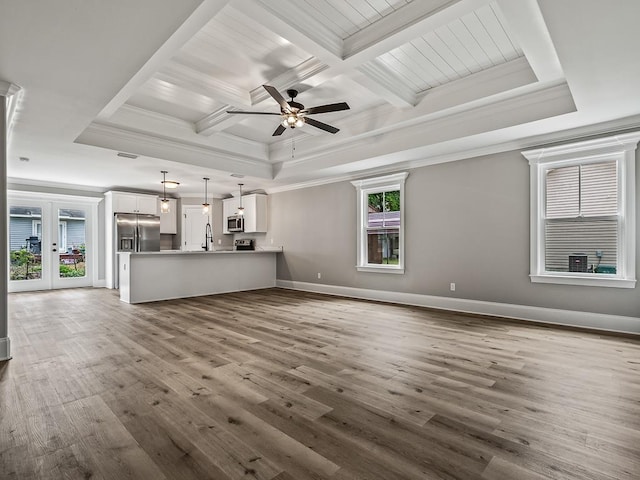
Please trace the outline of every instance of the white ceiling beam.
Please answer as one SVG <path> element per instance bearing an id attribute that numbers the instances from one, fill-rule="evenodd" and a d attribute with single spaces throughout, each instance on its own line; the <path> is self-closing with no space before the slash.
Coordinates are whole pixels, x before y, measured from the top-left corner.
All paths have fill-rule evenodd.
<path id="1" fill-rule="evenodd" d="M 150 78 L 165 64 L 174 56 L 177 51 L 199 31 L 227 4 L 230 0 L 204 0 L 189 17 L 147 61 L 144 65 L 126 84 L 101 111 L 97 118 L 103 120 L 108 118 L 112 115 Z"/>
<path id="2" fill-rule="evenodd" d="M 458 18 L 487 4 L 490 0 L 421 0 L 412 2 L 379 20 L 346 39 L 344 43 L 343 57 L 346 63 L 352 66 L 366 62 L 440 27 L 448 24 Z"/>
<path id="3" fill-rule="evenodd" d="M 536 0 L 524 0 L 517 2 L 510 0 L 496 0 L 499 7 L 498 16 L 502 12 L 506 24 L 511 27 L 511 33 L 518 42 L 537 77 L 541 82 L 558 80 L 564 78 L 563 70 L 545 22 Z"/>
<path id="4" fill-rule="evenodd" d="M 241 4 L 243 13 L 257 21 L 267 28 L 279 34 L 284 38 L 328 65 L 332 65 L 340 61 L 343 55 L 343 40 L 311 17 L 294 2 L 287 0 L 242 0 Z M 304 18 L 304 22 L 299 21 Z"/>
<path id="5" fill-rule="evenodd" d="M 417 101 L 417 97 L 414 91 L 399 81 L 397 77 L 391 74 L 388 69 L 372 61 L 357 68 L 349 77 L 356 82 L 382 98 L 392 105 L 399 108 L 405 108 L 414 106 Z"/>

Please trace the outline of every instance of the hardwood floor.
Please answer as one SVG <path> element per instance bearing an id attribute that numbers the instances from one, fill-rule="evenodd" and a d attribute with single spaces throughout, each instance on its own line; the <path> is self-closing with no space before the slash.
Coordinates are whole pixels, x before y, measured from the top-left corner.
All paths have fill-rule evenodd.
<path id="1" fill-rule="evenodd" d="M 640 479 L 640 341 L 423 309 L 275 289 L 138 305 L 120 303 L 115 291 L 80 289 L 10 295 L 10 333 L 14 359 L 0 364 L 0 479 L 229 479 L 294 480 L 497 479 L 504 480 L 573 479 Z"/>

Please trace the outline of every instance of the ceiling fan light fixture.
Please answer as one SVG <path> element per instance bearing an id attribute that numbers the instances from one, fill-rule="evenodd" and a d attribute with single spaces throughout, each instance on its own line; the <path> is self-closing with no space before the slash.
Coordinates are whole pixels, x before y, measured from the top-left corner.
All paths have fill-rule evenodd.
<path id="1" fill-rule="evenodd" d="M 300 128 L 305 125 L 305 122 L 303 118 L 301 117 L 297 117 L 295 124 L 296 129 L 297 128 Z"/>

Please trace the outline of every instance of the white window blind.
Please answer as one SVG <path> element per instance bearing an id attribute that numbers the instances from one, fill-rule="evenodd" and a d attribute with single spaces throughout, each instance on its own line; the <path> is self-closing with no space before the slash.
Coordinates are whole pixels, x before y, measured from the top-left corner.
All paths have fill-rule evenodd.
<path id="1" fill-rule="evenodd" d="M 569 271 L 569 257 L 578 254 L 586 254 L 588 266 L 594 274 L 608 266 L 608 273 L 613 273 L 617 264 L 618 248 L 618 190 L 616 161 L 599 163 L 585 164 L 549 169 L 546 174 L 545 267 L 546 271 L 563 272 Z"/>

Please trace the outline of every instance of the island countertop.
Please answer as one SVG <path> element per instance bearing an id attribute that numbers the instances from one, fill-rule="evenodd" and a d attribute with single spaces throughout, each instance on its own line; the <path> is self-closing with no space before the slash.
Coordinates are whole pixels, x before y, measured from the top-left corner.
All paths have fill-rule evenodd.
<path id="1" fill-rule="evenodd" d="M 276 254 L 283 251 L 279 246 L 266 249 L 248 250 L 180 251 L 138 252 L 119 252 L 119 276 L 120 300 L 129 303 L 138 303 L 258 289 L 275 287 L 276 281 Z"/>
<path id="2" fill-rule="evenodd" d="M 191 255 L 214 254 L 248 254 L 271 253 L 278 253 L 283 251 L 283 247 L 258 247 L 254 250 L 238 250 L 224 249 L 208 251 L 200 251 L 164 250 L 149 252 L 118 252 L 119 256 L 124 253 L 133 256 L 168 255 Z"/>

